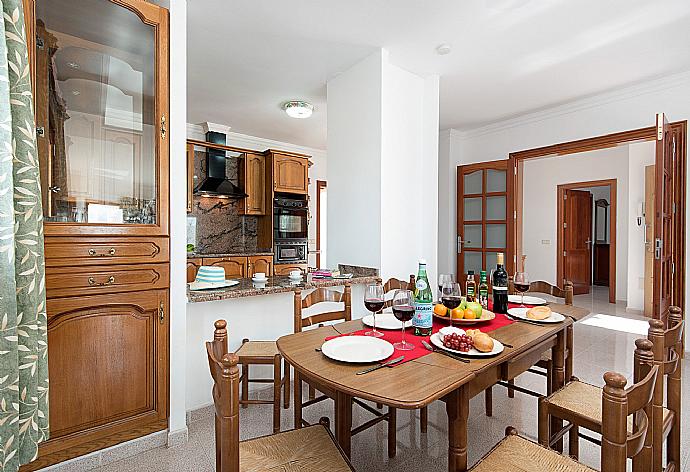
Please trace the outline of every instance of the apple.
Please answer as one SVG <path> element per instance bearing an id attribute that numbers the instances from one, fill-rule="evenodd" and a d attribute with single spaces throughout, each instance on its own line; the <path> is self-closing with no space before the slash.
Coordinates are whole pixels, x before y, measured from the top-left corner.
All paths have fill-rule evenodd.
<path id="1" fill-rule="evenodd" d="M 474 312 L 475 318 L 476 319 L 480 319 L 482 314 L 483 309 L 480 303 L 476 302 L 471 302 L 467 303 L 467 308 L 472 310 Z"/>

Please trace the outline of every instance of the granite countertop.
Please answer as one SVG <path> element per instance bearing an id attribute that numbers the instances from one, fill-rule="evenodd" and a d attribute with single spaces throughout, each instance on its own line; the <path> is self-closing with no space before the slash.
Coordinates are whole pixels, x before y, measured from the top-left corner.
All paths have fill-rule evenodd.
<path id="1" fill-rule="evenodd" d="M 273 256 L 273 251 L 269 251 L 267 250 L 263 251 L 259 250 L 259 251 L 242 252 L 228 253 L 204 253 L 204 254 L 192 252 L 187 252 L 187 258 L 209 258 L 232 257 L 261 256 Z"/>
<path id="2" fill-rule="evenodd" d="M 311 276 L 308 276 L 298 283 L 291 282 L 288 276 L 278 276 L 274 277 L 269 277 L 266 283 L 260 284 L 256 284 L 250 279 L 238 279 L 240 285 L 219 289 L 196 291 L 187 290 L 188 302 L 204 302 L 273 294 L 289 292 L 293 291 L 326 287 L 342 286 L 349 282 L 350 285 L 371 283 L 378 280 L 378 276 L 365 276 L 355 277 L 348 279 L 315 279 L 311 280 Z"/>

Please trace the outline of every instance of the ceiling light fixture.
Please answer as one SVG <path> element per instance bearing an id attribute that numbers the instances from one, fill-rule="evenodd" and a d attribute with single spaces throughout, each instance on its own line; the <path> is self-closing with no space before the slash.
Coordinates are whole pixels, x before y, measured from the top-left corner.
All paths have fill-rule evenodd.
<path id="1" fill-rule="evenodd" d="M 448 43 L 444 43 L 438 46 L 437 45 L 436 51 L 438 55 L 446 55 L 450 53 L 451 51 L 451 47 Z"/>
<path id="2" fill-rule="evenodd" d="M 72 90 L 72 94 L 75 96 L 79 96 L 80 95 L 80 91 L 76 90 Z"/>
<path id="3" fill-rule="evenodd" d="M 282 108 L 290 117 L 295 118 L 303 119 L 308 118 L 312 115 L 314 109 L 314 105 L 304 101 L 292 100 L 285 102 L 282 106 Z"/>
<path id="4" fill-rule="evenodd" d="M 80 65 L 78 63 L 74 62 L 68 62 L 67 64 L 70 68 L 75 69 L 80 69 Z"/>

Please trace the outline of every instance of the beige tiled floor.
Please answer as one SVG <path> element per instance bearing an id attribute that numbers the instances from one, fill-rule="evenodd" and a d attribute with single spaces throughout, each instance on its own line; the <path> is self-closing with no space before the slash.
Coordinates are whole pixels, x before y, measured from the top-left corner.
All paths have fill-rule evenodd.
<path id="1" fill-rule="evenodd" d="M 437 471 L 447 470 L 447 428 L 445 411 L 442 403 L 437 402 L 430 407 L 428 434 L 419 434 L 417 412 L 399 411 L 398 416 L 398 453 L 396 458 L 389 460 L 386 453 L 386 427 L 379 425 L 356 436 L 353 440 L 352 460 L 357 471 L 393 471 L 400 472 L 424 470 Z M 608 323 L 606 327 L 594 326 L 586 320 L 577 324 L 575 329 L 576 355 L 574 359 L 575 374 L 585 381 L 602 384 L 602 374 L 608 370 L 615 370 L 630 376 L 632 371 L 632 354 L 635 340 L 639 335 L 623 331 L 644 329 L 644 319 L 626 314 L 623 307 L 609 304 L 601 300 L 601 289 L 592 296 L 576 296 L 576 305 L 589 307 L 594 313 L 616 315 L 621 318 L 598 317 L 595 322 Z M 520 394 L 513 399 L 508 399 L 503 388 L 494 387 L 494 416 L 489 418 L 484 415 L 483 395 L 474 398 L 471 403 L 472 416 L 469 425 L 469 454 L 471 464 L 501 438 L 507 425 L 515 426 L 525 435 L 536 438 L 536 399 Z M 152 471 L 213 471 L 214 465 L 213 423 L 211 417 L 189 424 L 189 443 L 175 448 L 160 448 L 96 469 L 102 472 Z M 271 427 L 271 406 L 253 406 L 241 411 L 241 433 L 243 438 L 269 434 Z M 581 445 L 581 459 L 595 468 L 599 467 L 598 448 L 582 440 Z M 526 374 L 518 378 L 518 384 L 542 391 L 545 389 L 543 377 Z M 324 415 L 332 415 L 332 404 L 326 403 L 308 410 L 308 418 L 314 420 Z M 683 420 L 683 451 L 690 451 L 690 417 L 686 414 Z M 292 425 L 291 410 L 284 411 L 282 429 L 289 429 Z M 686 379 L 684 383 L 684 405 L 690 401 L 689 383 Z M 682 470 L 689 470 L 690 452 L 686 452 Z M 683 378 L 690 379 L 690 363 L 685 362 Z M 356 410 L 354 423 L 365 416 Z"/>

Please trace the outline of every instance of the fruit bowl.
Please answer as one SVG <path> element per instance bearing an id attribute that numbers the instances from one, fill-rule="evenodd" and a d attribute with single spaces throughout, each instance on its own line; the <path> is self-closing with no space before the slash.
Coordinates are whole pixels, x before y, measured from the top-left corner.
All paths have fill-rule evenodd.
<path id="1" fill-rule="evenodd" d="M 496 316 L 494 312 L 484 309 L 480 318 L 470 319 L 452 319 L 453 326 L 471 325 L 474 324 L 493 320 Z M 442 320 L 449 323 L 451 319 L 449 316 L 441 316 L 434 312 L 433 315 L 437 320 Z"/>

